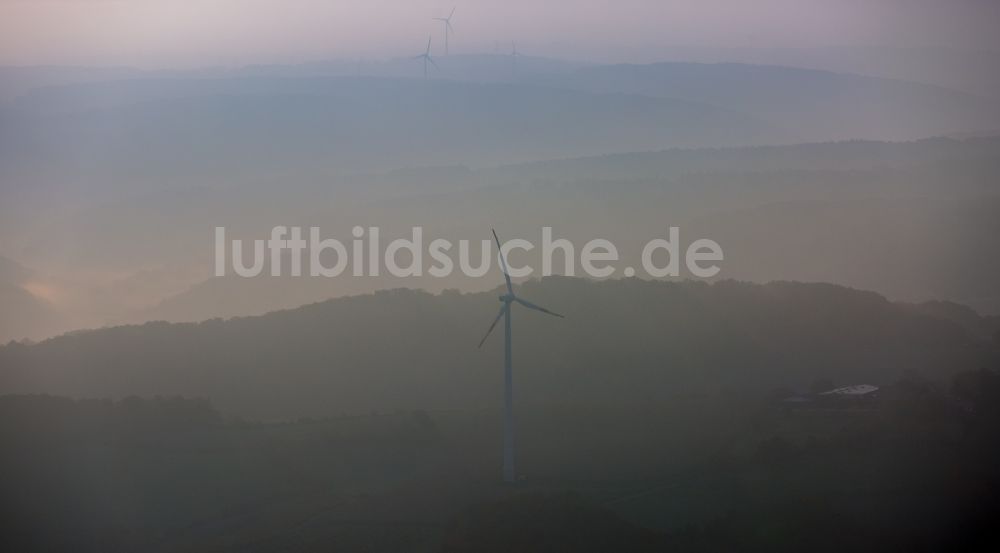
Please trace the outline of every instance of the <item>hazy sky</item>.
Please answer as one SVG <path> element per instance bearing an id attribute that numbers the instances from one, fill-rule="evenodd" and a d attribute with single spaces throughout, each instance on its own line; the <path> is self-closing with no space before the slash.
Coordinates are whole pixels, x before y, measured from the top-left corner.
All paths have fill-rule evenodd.
<path id="1" fill-rule="evenodd" d="M 758 48 L 783 47 L 878 46 L 1000 50 L 1000 2 L 993 0 L 575 0 L 464 0 L 455 2 L 411 0 L 370 0 L 349 2 L 332 0 L 0 0 L 0 64 L 122 64 L 157 67 L 302 61 L 336 57 L 391 57 L 416 53 L 429 33 L 440 41 L 440 28 L 429 18 L 446 14 L 455 5 L 453 53 L 490 52 L 499 41 L 506 52 L 512 39 L 531 54 L 608 61 L 651 61 L 675 46 Z"/>

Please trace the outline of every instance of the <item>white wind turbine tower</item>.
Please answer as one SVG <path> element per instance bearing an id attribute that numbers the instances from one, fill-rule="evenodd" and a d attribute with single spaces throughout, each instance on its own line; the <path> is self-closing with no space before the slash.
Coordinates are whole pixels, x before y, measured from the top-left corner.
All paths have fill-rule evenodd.
<path id="1" fill-rule="evenodd" d="M 424 53 L 419 55 L 414 56 L 410 59 L 423 59 L 423 72 L 424 78 L 428 78 L 427 77 L 428 62 L 436 68 L 438 68 L 437 64 L 433 60 L 430 55 L 431 37 L 429 36 L 426 48 Z"/>
<path id="2" fill-rule="evenodd" d="M 480 348 L 502 317 L 505 321 L 504 364 L 504 380 L 505 384 L 503 438 L 503 477 L 506 482 L 511 483 L 515 482 L 514 457 L 514 439 L 512 394 L 511 317 L 511 303 L 518 303 L 527 308 L 558 317 L 565 318 L 559 314 L 525 300 L 515 295 L 505 261 L 500 242 L 494 229 L 493 233 L 498 249 L 498 255 L 506 283 L 507 293 L 500 296 L 499 300 L 502 304 L 499 312 L 478 346 Z"/>
<path id="3" fill-rule="evenodd" d="M 443 22 L 444 26 L 444 33 L 445 55 L 447 56 L 449 53 L 449 34 L 454 31 L 454 30 L 451 24 L 451 20 L 453 16 L 455 11 L 455 7 L 454 6 L 448 17 L 444 18 L 439 17 L 431 18 L 434 20 Z"/>

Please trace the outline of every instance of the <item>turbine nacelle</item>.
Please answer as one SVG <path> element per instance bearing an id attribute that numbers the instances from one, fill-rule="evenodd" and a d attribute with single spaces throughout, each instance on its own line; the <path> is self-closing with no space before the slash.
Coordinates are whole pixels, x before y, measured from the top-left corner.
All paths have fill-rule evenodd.
<path id="1" fill-rule="evenodd" d="M 411 59 L 416 60 L 422 60 L 423 64 L 423 74 L 425 79 L 427 78 L 427 74 L 428 64 L 429 63 L 435 67 L 435 69 L 439 69 L 436 63 L 430 55 L 431 42 L 431 38 L 429 35 L 425 51 L 424 53 L 412 57 Z"/>
<path id="2" fill-rule="evenodd" d="M 449 55 L 449 49 L 448 42 L 450 33 L 455 32 L 451 24 L 451 20 L 455 11 L 454 6 L 450 13 L 447 17 L 435 17 L 431 19 L 442 22 L 444 25 L 444 33 L 445 55 Z"/>
<path id="3" fill-rule="evenodd" d="M 503 305 L 484 336 L 477 347 L 481 347 L 500 320 L 509 315 L 510 309 L 510 304 L 515 303 L 532 310 L 538 311 L 555 317 L 564 318 L 564 316 L 519 297 L 514 293 L 512 283 L 508 271 L 501 244 L 495 230 L 493 230 L 493 235 L 498 248 L 498 256 L 503 273 L 507 292 L 499 296 L 498 299 Z M 509 341 L 509 334 L 507 338 Z"/>

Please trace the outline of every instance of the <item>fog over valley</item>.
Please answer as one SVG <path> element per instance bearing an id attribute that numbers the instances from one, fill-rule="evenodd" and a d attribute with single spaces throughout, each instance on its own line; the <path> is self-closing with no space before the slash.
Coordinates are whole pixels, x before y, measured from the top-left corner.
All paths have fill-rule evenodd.
<path id="1" fill-rule="evenodd" d="M 0 1 L 0 550 L 23 552 L 651 553 L 885 551 L 970 553 L 999 550 L 1000 457 L 1000 3 L 975 0 L 550 1 L 479 0 L 433 5 L 408 0 Z"/>

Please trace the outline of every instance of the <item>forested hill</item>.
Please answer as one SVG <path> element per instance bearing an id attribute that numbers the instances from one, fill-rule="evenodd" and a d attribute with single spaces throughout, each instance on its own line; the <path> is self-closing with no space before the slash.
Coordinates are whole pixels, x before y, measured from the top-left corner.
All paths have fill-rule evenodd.
<path id="1" fill-rule="evenodd" d="M 562 320 L 515 307 L 513 312 L 515 381 L 517 401 L 536 404 L 658 403 L 679 395 L 726 394 L 761 396 L 776 388 L 806 387 L 819 378 L 839 384 L 887 383 L 910 371 L 934 378 L 994 364 L 998 357 L 997 318 L 983 318 L 968 310 L 893 303 L 876 294 L 832 285 L 779 282 L 762 285 L 733 282 L 653 282 L 634 279 L 596 282 L 557 276 L 524 284 L 518 293 L 567 316 Z M 0 393 L 47 393 L 80 397 L 180 395 L 207 398 L 225 414 L 267 419 L 406 409 L 498 408 L 502 389 L 502 328 L 480 350 L 475 347 L 499 307 L 496 293 L 438 295 L 402 289 L 368 295 L 341 298 L 260 316 L 186 324 L 151 323 L 74 333 L 31 345 L 12 343 L 0 349 Z"/>

